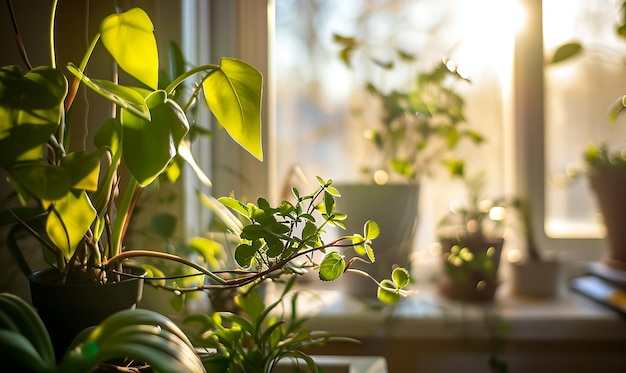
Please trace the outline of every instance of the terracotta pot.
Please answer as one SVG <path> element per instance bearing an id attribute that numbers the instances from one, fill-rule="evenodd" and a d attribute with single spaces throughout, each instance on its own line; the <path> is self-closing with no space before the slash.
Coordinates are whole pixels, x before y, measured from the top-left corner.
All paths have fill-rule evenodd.
<path id="1" fill-rule="evenodd" d="M 88 327 L 98 325 L 107 317 L 118 311 L 133 308 L 141 298 L 144 280 L 140 277 L 123 277 L 122 281 L 102 285 L 90 283 L 64 284 L 55 283 L 50 281 L 58 271 L 53 268 L 46 268 L 35 272 L 29 276 L 30 291 L 33 305 L 37 310 L 49 333 L 53 343 L 57 360 L 61 358 L 77 334 Z M 145 270 L 137 268 L 131 268 L 131 273 L 135 275 L 145 275 Z"/>
<path id="2" fill-rule="evenodd" d="M 442 263 L 444 271 L 439 283 L 439 291 L 443 296 L 455 300 L 470 302 L 487 302 L 493 300 L 499 283 L 498 271 L 504 239 L 500 238 L 481 239 L 477 237 L 470 237 L 460 239 L 444 238 L 440 240 L 442 247 Z M 472 260 L 454 259 L 454 252 L 458 248 L 467 248 L 472 256 Z"/>
<path id="3" fill-rule="evenodd" d="M 408 269 L 417 225 L 419 189 L 418 185 L 406 184 L 388 184 L 384 185 L 368 184 L 350 184 L 334 183 L 342 196 L 336 199 L 336 210 L 348 216 L 345 222 L 347 231 L 339 230 L 335 234 L 340 235 L 358 233 L 362 234 L 364 225 L 367 220 L 373 220 L 380 226 L 380 236 L 373 241 L 373 247 L 376 255 L 375 262 L 371 264 L 356 262 L 353 268 L 363 269 L 378 280 L 389 277 L 394 263 Z M 336 281 L 339 287 L 351 294 L 368 297 L 375 297 L 377 286 L 368 279 L 356 275 L 346 274 Z"/>
<path id="4" fill-rule="evenodd" d="M 597 170 L 589 175 L 588 179 L 592 189 L 595 193 L 597 202 L 604 219 L 604 224 L 606 228 L 606 237 L 608 245 L 608 251 L 603 260 L 609 267 L 621 270 L 626 270 L 626 229 L 624 229 L 624 222 L 626 222 L 626 167 L 622 168 Z"/>

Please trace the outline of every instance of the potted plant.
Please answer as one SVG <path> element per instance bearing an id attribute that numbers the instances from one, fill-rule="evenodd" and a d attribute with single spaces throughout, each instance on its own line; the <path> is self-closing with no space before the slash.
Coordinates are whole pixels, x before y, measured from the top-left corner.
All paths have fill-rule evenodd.
<path id="1" fill-rule="evenodd" d="M 167 318 L 157 312 L 141 309 L 120 311 L 108 317 L 98 325 L 86 329 L 76 337 L 66 354 L 57 362 L 49 333 L 35 309 L 19 297 L 6 293 L 0 293 L 0 369 L 11 371 L 44 373 L 45 372 L 113 372 L 118 371 L 110 362 L 117 359 L 130 364 L 131 359 L 150 363 L 133 370 L 139 372 L 154 370 L 166 372 L 184 371 L 189 372 L 203 372 L 204 368 L 201 361 L 189 339 L 177 325 Z"/>
<path id="2" fill-rule="evenodd" d="M 186 112 L 198 101 L 204 101 L 220 123 L 236 141 L 258 158 L 262 159 L 260 128 L 262 75 L 251 66 L 237 59 L 223 58 L 220 64 L 194 67 L 182 71 L 169 82 L 159 79 L 158 51 L 152 23 L 145 11 L 135 8 L 110 15 L 103 20 L 82 60 L 57 67 L 54 38 L 56 8 L 59 2 L 53 1 L 50 23 L 50 65 L 31 67 L 28 58 L 28 51 L 18 43 L 27 71 L 15 65 L 0 67 L 0 140 L 3 150 L 0 156 L 0 166 L 6 173 L 14 195 L 24 207 L 2 205 L 2 222 L 13 225 L 6 243 L 22 269 L 30 278 L 33 301 L 50 329 L 54 341 L 65 347 L 77 332 L 103 318 L 106 313 L 133 306 L 142 293 L 141 273 L 129 270 L 128 259 L 141 256 L 165 256 L 155 251 L 124 250 L 124 236 L 140 192 L 181 159 L 187 161 L 203 180 L 208 180 L 196 166 L 189 148 L 190 121 Z M 72 105 L 80 87 L 92 90 L 111 104 L 113 115 L 102 120 L 96 131 L 94 146 L 71 144 L 69 133 L 73 130 Z M 89 76 L 87 68 L 95 51 L 102 47 L 119 68 L 119 79 L 111 81 Z M 33 274 L 18 245 L 24 232 L 39 242 L 50 268 Z M 87 304 L 86 295 L 94 295 L 96 314 L 79 325 L 78 316 L 91 314 L 78 308 Z M 96 290 L 113 288 L 130 287 L 131 293 L 127 296 L 95 295 Z M 64 297 L 52 291 L 79 290 L 78 294 Z M 37 296 L 44 295 L 54 303 L 46 306 Z M 211 273 L 200 265 L 187 263 L 198 271 Z M 124 300 L 119 306 L 113 306 L 115 299 Z M 85 290 L 85 284 L 95 285 L 94 289 Z M 16 31 L 18 21 L 12 17 Z"/>
<path id="3" fill-rule="evenodd" d="M 623 148 L 612 148 L 605 142 L 591 143 L 584 150 L 581 164 L 567 170 L 567 175 L 570 181 L 585 176 L 591 189 L 595 196 L 598 207 L 602 215 L 602 222 L 606 229 L 607 252 L 601 259 L 602 264 L 613 270 L 626 271 L 626 236 L 621 225 L 626 217 L 626 198 L 620 187 L 626 182 L 626 161 Z M 575 40 L 564 43 L 556 48 L 548 62 L 551 65 L 560 64 L 580 55 L 584 52 L 592 50 L 596 47 L 584 45 L 580 42 Z M 617 120 L 619 115 L 625 107 L 625 95 L 616 99 L 608 108 L 608 118 L 614 124 Z M 614 29 L 616 36 L 622 40 L 626 37 L 626 24 L 623 18 L 616 22 Z M 620 9 L 624 9 L 626 2 L 622 2 Z"/>
<path id="4" fill-rule="evenodd" d="M 487 302 L 492 301 L 499 284 L 498 272 L 504 240 L 503 222 L 505 209 L 505 200 L 494 200 L 481 198 L 483 181 L 481 177 L 472 179 L 465 179 L 468 189 L 468 200 L 466 205 L 460 202 L 451 205 L 449 214 L 440 221 L 438 234 L 442 252 L 443 274 L 439 283 L 439 290 L 442 295 L 451 299 L 469 302 Z"/>
<path id="5" fill-rule="evenodd" d="M 303 358 L 311 368 L 317 364 L 300 349 L 309 345 L 332 341 L 334 337 L 329 334 L 312 332 L 303 327 L 302 321 L 297 318 L 294 307 L 290 324 L 286 324 L 286 320 L 274 321 L 270 313 L 280 304 L 286 301 L 285 297 L 295 282 L 295 277 L 308 269 L 315 269 L 322 281 L 333 281 L 347 273 L 355 273 L 377 283 L 379 300 L 392 304 L 411 292 L 405 289 L 409 282 L 409 272 L 402 268 L 395 268 L 390 278 L 379 282 L 365 272 L 351 268 L 360 256 L 373 263 L 375 257 L 371 242 L 378 235 L 378 226 L 372 221 L 365 223 L 363 235 L 353 234 L 325 243 L 322 237 L 326 226 L 332 224 L 340 225 L 346 216 L 335 210 L 334 197 L 339 194 L 330 181 L 318 180 L 321 186 L 312 194 L 302 195 L 294 188 L 295 204 L 284 200 L 278 207 L 272 207 L 262 198 L 255 204 L 246 204 L 231 197 L 221 197 L 222 207 L 214 200 L 211 205 L 232 230 L 239 234 L 241 241 L 234 254 L 239 267 L 214 272 L 206 271 L 212 281 L 186 289 L 178 287 L 172 289 L 179 292 L 240 289 L 245 290 L 234 298 L 245 315 L 224 312 L 188 316 L 184 323 L 201 325 L 199 331 L 190 330 L 195 347 L 213 348 L 212 352 L 198 351 L 205 367 L 224 371 L 226 367 L 246 369 L 253 365 L 269 373 L 276 362 L 289 357 Z M 150 363 L 157 358 L 157 368 L 179 364 L 196 364 L 198 355 L 188 356 L 188 344 L 176 329 L 169 327 L 163 316 L 148 310 L 123 310 L 111 316 L 95 329 L 81 332 L 57 359 L 63 371 L 79 371 L 122 357 Z M 11 367 L 28 367 L 32 364 L 44 364 L 48 370 L 57 365 L 46 354 L 51 352 L 39 345 L 45 333 L 29 333 L 34 328 L 40 328 L 36 314 L 27 321 L 24 316 L 15 323 L 0 316 L 0 345 L 3 351 L 12 351 L 4 363 Z M 266 305 L 253 289 L 265 281 L 280 281 L 291 275 L 282 293 L 272 304 Z M 12 312 L 14 306 L 0 299 L 0 310 L 9 313 L 11 318 L 26 312 Z M 356 254 L 349 259 L 341 252 L 346 249 L 354 249 Z M 325 252 L 322 261 L 316 262 L 313 254 L 319 251 Z M 242 223 L 231 211 L 237 212 L 243 219 Z M 174 349 L 182 349 L 181 354 L 170 353 Z M 37 361 L 26 361 L 28 356 L 35 357 Z M 167 326 L 167 331 L 161 332 L 161 324 Z M 24 333 L 27 340 L 17 336 Z M 321 215 L 321 220 L 316 220 L 316 215 Z M 165 259 L 177 259 L 168 255 Z"/>
<path id="6" fill-rule="evenodd" d="M 456 90 L 456 84 L 469 81 L 458 73 L 453 61 L 444 59 L 426 71 L 413 72 L 414 55 L 401 50 L 395 50 L 395 55 L 388 60 L 373 57 L 374 53 L 365 41 L 351 37 L 335 34 L 333 40 L 341 46 L 339 56 L 348 68 L 356 69 L 357 56 L 360 52 L 375 69 L 380 69 L 386 77 L 393 78 L 395 73 L 405 75 L 408 64 L 411 77 L 402 81 L 401 87 L 393 88 L 385 87 L 389 82 L 382 79 L 378 82 L 373 79 L 377 74 L 368 74 L 364 86 L 367 98 L 361 105 L 351 111 L 361 125 L 366 143 L 363 153 L 368 157 L 361 169 L 364 182 L 336 184 L 349 196 L 338 203 L 351 216 L 362 216 L 364 209 L 368 214 L 377 213 L 369 216 L 383 225 L 379 244 L 386 249 L 379 253 L 380 264 L 398 263 L 408 265 L 417 226 L 420 181 L 425 177 L 434 174 L 440 166 L 446 167 L 453 176 L 462 176 L 464 167 L 463 161 L 454 155 L 454 151 L 465 139 L 479 145 L 484 138 L 466 123 L 464 112 L 464 100 Z"/>
<path id="7" fill-rule="evenodd" d="M 530 201 L 526 198 L 516 198 L 509 204 L 517 213 L 519 222 L 521 226 L 522 234 L 522 243 L 524 250 L 515 251 L 518 255 L 508 255 L 511 265 L 511 289 L 516 294 L 536 298 L 551 298 L 558 295 L 561 282 L 561 264 L 558 258 L 547 256 L 540 249 L 537 243 L 533 232 L 532 217 L 530 206 Z"/>

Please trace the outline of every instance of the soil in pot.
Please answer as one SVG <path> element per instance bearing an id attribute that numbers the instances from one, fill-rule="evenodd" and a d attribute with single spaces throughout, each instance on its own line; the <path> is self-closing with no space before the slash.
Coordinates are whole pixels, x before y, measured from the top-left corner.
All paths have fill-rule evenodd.
<path id="1" fill-rule="evenodd" d="M 98 325 L 107 317 L 116 312 L 134 307 L 141 298 L 144 281 L 142 277 L 135 277 L 123 276 L 121 281 L 104 284 L 90 283 L 76 283 L 60 284 L 57 279 L 59 275 L 57 269 L 47 268 L 35 272 L 29 276 L 30 291 L 33 305 L 37 310 L 51 337 L 57 359 L 59 361 L 76 335 L 87 327 Z M 145 275 L 145 271 L 139 268 L 129 267 L 126 271 L 134 276 L 140 276 Z"/>
<path id="2" fill-rule="evenodd" d="M 439 283 L 439 292 L 447 298 L 467 302 L 488 302 L 493 300 L 499 283 L 498 270 L 504 240 L 500 238 L 488 238 L 478 236 L 458 239 L 446 238 L 441 240 L 442 249 L 443 273 Z"/>

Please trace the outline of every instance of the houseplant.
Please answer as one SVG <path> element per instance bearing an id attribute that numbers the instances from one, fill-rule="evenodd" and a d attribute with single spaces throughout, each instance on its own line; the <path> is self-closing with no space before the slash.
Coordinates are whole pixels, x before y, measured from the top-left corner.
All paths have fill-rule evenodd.
<path id="1" fill-rule="evenodd" d="M 149 369 L 165 372 L 185 371 L 190 372 L 203 372 L 204 368 L 192 344 L 180 328 L 170 320 L 158 313 L 141 309 L 120 311 L 108 317 L 98 325 L 84 330 L 72 343 L 67 352 L 57 364 L 55 357 L 51 339 L 42 321 L 34 308 L 17 296 L 0 292 L 0 366 L 3 370 L 25 372 L 56 372 L 115 371 L 110 361 L 119 358 L 123 362 L 130 358 L 142 362 L 149 362 L 150 365 L 143 365 L 133 371 L 140 372 Z"/>
<path id="2" fill-rule="evenodd" d="M 612 269 L 622 271 L 626 270 L 626 237 L 621 226 L 626 217 L 623 213 L 626 208 L 626 202 L 621 187 L 626 181 L 624 149 L 618 146 L 609 145 L 608 140 L 595 143 L 591 143 L 584 149 L 581 163 L 575 167 L 568 169 L 567 174 L 570 181 L 584 176 L 596 198 L 597 205 L 602 215 L 602 221 L 606 231 L 607 251 L 601 260 L 602 264 Z M 548 62 L 553 68 L 585 53 L 595 51 L 604 55 L 607 51 L 603 49 L 598 51 L 596 46 L 584 44 L 576 40 L 572 40 L 557 46 Z M 608 117 L 610 122 L 615 123 L 626 104 L 625 96 L 621 96 L 608 106 Z M 619 40 L 626 40 L 626 21 L 621 17 L 615 17 L 614 31 Z M 626 8 L 626 2 L 621 2 L 621 12 Z M 617 56 L 619 64 L 623 56 Z M 615 56 L 609 56 L 610 60 L 614 60 Z"/>
<path id="3" fill-rule="evenodd" d="M 14 224 L 8 235 L 7 245 L 27 276 L 32 272 L 19 247 L 19 239 L 25 231 L 40 242 L 54 277 L 52 281 L 30 281 L 35 287 L 48 282 L 59 284 L 92 283 L 103 289 L 123 283 L 122 278 L 137 275 L 128 273 L 125 259 L 145 255 L 158 256 L 163 254 L 150 251 L 125 251 L 123 245 L 125 232 L 141 189 L 150 184 L 176 160 L 185 159 L 204 181 L 208 179 L 195 166 L 187 137 L 190 127 L 186 111 L 200 100 L 200 94 L 217 119 L 236 141 L 261 160 L 260 115 L 262 76 L 256 69 L 239 60 L 223 58 L 221 64 L 195 67 L 184 71 L 163 88 L 159 75 L 158 53 L 151 20 L 141 8 L 113 14 L 104 19 L 78 66 L 71 62 L 58 69 L 55 51 L 55 18 L 58 2 L 54 1 L 51 8 L 50 29 L 50 65 L 32 68 L 28 61 L 28 51 L 18 42 L 27 70 L 24 74 L 19 66 L 13 65 L 0 68 L 0 140 L 3 150 L 0 157 L 0 166 L 6 173 L 14 194 L 25 207 L 3 206 L 2 217 L 3 224 Z M 70 133 L 73 129 L 72 105 L 80 86 L 90 89 L 109 102 L 115 110 L 111 118 L 102 118 L 102 124 L 97 129 L 93 146 L 70 144 Z M 109 81 L 89 77 L 87 68 L 96 50 L 103 47 L 119 68 L 119 80 Z M 67 336 L 52 335 L 64 345 L 85 325 L 77 325 L 73 328 L 66 325 L 61 331 L 70 331 Z M 141 292 L 141 281 L 133 287 L 135 295 L 123 308 L 132 306 Z M 63 320 L 52 320 L 50 325 L 77 319 L 66 314 Z M 46 307 L 35 298 L 33 302 L 42 311 Z M 189 262 L 198 271 L 209 272 L 204 268 Z M 69 286 L 53 286 L 52 289 L 69 289 Z M 12 16 L 16 31 L 18 21 Z M 78 303 L 69 307 L 77 311 Z M 75 315 L 89 313 L 78 310 Z M 49 288 L 41 293 L 51 294 Z"/>
<path id="4" fill-rule="evenodd" d="M 479 302 L 492 301 L 499 284 L 498 272 L 504 240 L 503 221 L 506 203 L 504 199 L 493 200 L 482 198 L 483 179 L 480 177 L 464 179 L 468 190 L 468 199 L 466 204 L 461 203 L 453 204 L 450 209 L 450 213 L 443 218 L 439 224 L 438 236 L 442 251 L 443 274 L 439 283 L 439 292 L 450 299 L 471 302 Z"/>
<path id="5" fill-rule="evenodd" d="M 189 289 L 173 288 L 179 292 L 210 290 L 247 289 L 235 297 L 235 301 L 246 314 L 242 315 L 225 312 L 189 316 L 184 323 L 200 323 L 201 331 L 192 334 L 195 346 L 213 348 L 218 352 L 200 353 L 204 366 L 223 371 L 227 365 L 234 369 L 263 365 L 263 371 L 269 372 L 274 363 L 284 358 L 295 357 L 304 359 L 311 368 L 316 367 L 315 362 L 299 349 L 305 346 L 333 341 L 334 337 L 327 333 L 312 332 L 303 327 L 303 321 L 296 316 L 295 297 L 290 321 L 276 321 L 270 314 L 285 298 L 295 282 L 296 276 L 311 268 L 317 271 L 321 280 L 332 281 L 350 272 L 376 280 L 364 272 L 350 267 L 361 255 L 371 261 L 375 261 L 371 241 L 379 233 L 375 222 L 366 222 L 364 235 L 355 234 L 324 244 L 322 237 L 326 224 L 341 225 L 345 215 L 335 211 L 334 195 L 339 194 L 330 181 L 319 179 L 320 187 L 311 195 L 302 195 L 294 188 L 295 204 L 284 201 L 277 207 L 272 207 L 262 198 L 255 204 L 245 204 L 231 197 L 222 198 L 223 209 L 215 203 L 211 205 L 229 226 L 240 235 L 241 241 L 234 254 L 239 267 L 211 273 L 212 282 Z M 106 319 L 97 329 L 81 332 L 57 358 L 63 371 L 79 371 L 98 364 L 108 363 L 111 358 L 131 358 L 152 364 L 157 358 L 155 368 L 175 364 L 195 364 L 196 355 L 188 356 L 188 344 L 177 329 L 168 326 L 164 332 L 157 326 L 168 325 L 169 321 L 159 314 L 145 310 L 122 310 Z M 4 304 L 0 295 L 0 311 L 11 317 L 22 315 L 15 323 L 0 315 L 0 346 L 14 352 L 3 361 L 11 367 L 24 367 L 30 364 L 43 365 L 42 371 L 52 371 L 56 365 L 47 346 L 42 347 L 38 344 L 47 333 L 37 332 L 34 338 L 29 331 L 44 328 L 35 312 L 12 312 L 14 302 Z M 409 283 L 409 275 L 405 269 L 395 267 L 390 278 L 379 282 L 379 300 L 392 304 L 411 292 L 404 289 Z M 287 283 L 281 295 L 267 306 L 253 289 L 265 281 L 279 281 L 288 275 Z M 357 255 L 348 260 L 337 249 L 355 249 Z M 164 358 L 160 355 L 182 348 L 183 355 Z M 319 263 L 314 262 L 313 253 L 317 251 L 325 252 L 324 259 Z M 225 206 L 245 217 L 243 224 Z M 316 210 L 323 217 L 318 223 L 314 216 Z M 24 342 L 21 335 L 34 340 Z M 168 255 L 163 258 L 175 259 Z M 124 325 L 129 327 L 117 330 Z"/>
<path id="6" fill-rule="evenodd" d="M 557 296 L 559 292 L 559 287 L 561 283 L 561 262 L 555 257 L 551 257 L 542 251 L 538 245 L 534 234 L 532 220 L 532 213 L 530 207 L 530 202 L 528 198 L 514 198 L 509 204 L 517 214 L 517 220 L 520 226 L 521 234 L 521 243 L 523 250 L 518 250 L 519 257 L 515 257 L 507 256 L 511 264 L 511 288 L 513 292 L 520 295 L 538 298 L 548 298 Z"/>
<path id="7" fill-rule="evenodd" d="M 440 166 L 445 166 L 453 176 L 463 176 L 463 161 L 454 155 L 454 150 L 466 140 L 479 145 L 484 137 L 466 124 L 464 112 L 464 101 L 455 88 L 457 84 L 469 81 L 458 73 L 453 61 L 444 59 L 428 70 L 414 72 L 415 56 L 398 49 L 389 60 L 382 61 L 364 40 L 335 34 L 333 39 L 340 47 L 339 56 L 349 69 L 364 67 L 360 58 L 365 58 L 369 64 L 383 72 L 383 78 L 377 81 L 373 78 L 379 74 L 368 73 L 364 83 L 366 98 L 351 112 L 362 127 L 362 134 L 365 139 L 363 154 L 367 156 L 361 169 L 364 182 L 337 184 L 350 197 L 340 201 L 342 209 L 352 216 L 361 216 L 359 210 L 363 210 L 363 201 L 367 200 L 368 212 L 378 211 L 377 215 L 369 215 L 383 225 L 379 244 L 386 249 L 379 254 L 381 264 L 399 263 L 408 266 L 409 255 L 412 251 L 418 216 L 419 184 L 423 177 L 434 175 Z M 399 87 L 393 87 L 393 79 L 406 76 L 408 67 L 410 79 L 402 78 Z"/>
<path id="8" fill-rule="evenodd" d="M 182 263 L 214 281 L 206 288 L 234 288 L 252 284 L 277 272 L 302 270 L 291 261 L 305 257 L 312 251 L 325 251 L 337 246 L 356 247 L 357 253 L 375 261 L 370 242 L 379 232 L 375 223 L 368 223 L 364 235 L 347 236 L 328 244 L 321 243 L 322 229 L 310 221 L 313 208 L 322 208 L 326 217 L 323 224 L 341 224 L 344 215 L 336 215 L 333 193 L 338 193 L 328 180 L 313 197 L 296 195 L 298 203 L 292 206 L 285 204 L 273 209 L 262 198 L 256 206 L 226 198 L 225 202 L 249 220 L 240 226 L 243 241 L 236 257 L 241 267 L 221 273 L 216 273 L 188 259 L 171 254 L 144 250 L 127 250 L 124 246 L 124 236 L 141 190 L 153 182 L 178 160 L 185 159 L 204 181 L 208 180 L 197 168 L 189 150 L 188 134 L 189 128 L 188 109 L 198 101 L 201 93 L 217 119 L 233 138 L 258 158 L 262 158 L 260 139 L 260 104 L 262 78 L 258 71 L 241 61 L 224 57 L 219 65 L 195 67 L 184 71 L 163 88 L 159 88 L 157 48 L 150 19 L 143 9 L 136 8 L 113 14 L 103 20 L 97 33 L 79 65 L 67 63 L 68 76 L 73 76 L 74 82 L 70 87 L 67 76 L 56 65 L 54 36 L 57 1 L 52 4 L 51 23 L 51 65 L 33 68 L 29 65 L 26 50 L 18 42 L 28 70 L 25 74 L 15 65 L 0 68 L 0 130 L 3 149 L 0 162 L 18 199 L 28 207 L 3 206 L 2 223 L 13 225 L 8 238 L 8 246 L 26 274 L 32 273 L 29 264 L 22 254 L 19 238 L 24 231 L 39 241 L 56 277 L 55 290 L 83 286 L 83 281 L 101 289 L 125 282 L 124 277 L 141 278 L 142 274 L 128 272 L 128 260 L 147 256 Z M 70 145 L 68 133 L 73 127 L 72 104 L 81 85 L 98 94 L 115 107 L 114 114 L 96 131 L 94 147 Z M 58 302 L 50 308 L 62 317 L 53 321 L 66 335 L 54 349 L 59 359 L 68 343 L 85 325 L 68 326 L 67 322 L 87 312 L 78 309 L 85 299 L 78 295 L 59 303 L 59 295 L 51 297 Z M 119 69 L 119 80 L 109 81 L 91 78 L 87 69 L 94 52 L 102 44 Z M 353 261 L 346 263 L 344 256 L 336 252 L 328 252 L 318 269 L 323 280 L 334 280 L 350 269 Z M 388 302 L 397 301 L 408 281 L 406 272 L 396 269 L 391 279 L 379 283 L 380 297 Z M 97 296 L 97 309 L 110 304 L 117 296 Z M 285 236 L 298 223 L 304 224 L 303 237 Z M 307 210 L 300 210 L 302 202 L 319 198 L 325 202 L 312 204 Z M 67 305 L 73 314 L 58 312 L 61 305 Z M 135 287 L 135 302 L 142 289 L 140 281 Z M 274 214 L 281 215 L 290 226 L 276 220 Z M 45 308 L 38 300 L 32 299 L 40 312 Z M 285 252 L 278 250 L 283 241 Z M 252 264 L 257 271 L 247 271 Z"/>

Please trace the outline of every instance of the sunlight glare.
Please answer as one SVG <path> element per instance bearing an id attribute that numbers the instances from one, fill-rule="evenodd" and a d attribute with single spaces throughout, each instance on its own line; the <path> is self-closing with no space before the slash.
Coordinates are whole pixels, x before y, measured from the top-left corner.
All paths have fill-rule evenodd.
<path id="1" fill-rule="evenodd" d="M 512 50 L 515 35 L 526 23 L 526 12 L 519 0 L 465 0 L 459 8 L 459 35 L 463 35 L 456 58 L 460 64 L 459 70 L 463 76 L 469 76 L 483 66 L 502 66 L 508 56 L 507 51 Z"/>

